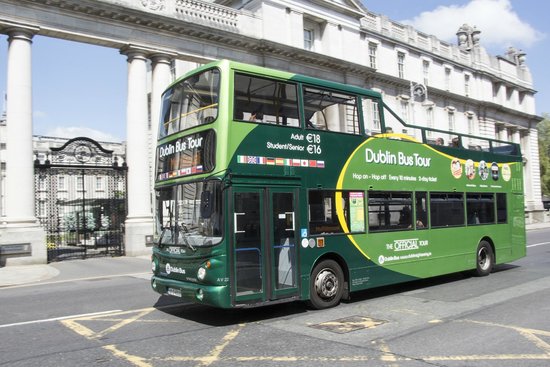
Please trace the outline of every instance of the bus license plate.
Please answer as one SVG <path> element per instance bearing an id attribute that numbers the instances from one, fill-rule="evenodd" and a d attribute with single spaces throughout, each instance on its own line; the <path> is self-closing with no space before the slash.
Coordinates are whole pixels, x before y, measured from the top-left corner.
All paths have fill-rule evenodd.
<path id="1" fill-rule="evenodd" d="M 182 295 L 181 290 L 172 288 L 168 288 L 166 293 L 169 295 L 182 298 Z"/>

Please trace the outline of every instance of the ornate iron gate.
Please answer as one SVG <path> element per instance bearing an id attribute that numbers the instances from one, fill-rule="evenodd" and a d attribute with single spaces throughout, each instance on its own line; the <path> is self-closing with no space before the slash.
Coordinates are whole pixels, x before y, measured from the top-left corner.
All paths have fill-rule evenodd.
<path id="1" fill-rule="evenodd" d="M 120 165 L 112 150 L 105 149 L 97 142 L 89 138 L 79 137 L 68 141 L 60 148 L 50 148 L 49 158 L 42 162 L 35 160 L 35 192 L 36 214 L 47 234 L 47 241 L 48 262 L 95 256 L 120 256 L 124 254 L 124 231 L 123 224 L 127 216 L 126 177 L 127 168 L 125 164 Z"/>

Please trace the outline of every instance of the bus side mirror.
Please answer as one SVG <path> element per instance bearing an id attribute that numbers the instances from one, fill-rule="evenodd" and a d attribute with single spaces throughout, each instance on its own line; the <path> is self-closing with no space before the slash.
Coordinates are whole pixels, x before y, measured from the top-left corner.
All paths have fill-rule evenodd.
<path id="1" fill-rule="evenodd" d="M 212 207 L 211 203 L 212 195 L 210 191 L 203 191 L 201 194 L 200 212 L 200 216 L 205 219 L 207 219 L 211 217 L 212 213 Z"/>

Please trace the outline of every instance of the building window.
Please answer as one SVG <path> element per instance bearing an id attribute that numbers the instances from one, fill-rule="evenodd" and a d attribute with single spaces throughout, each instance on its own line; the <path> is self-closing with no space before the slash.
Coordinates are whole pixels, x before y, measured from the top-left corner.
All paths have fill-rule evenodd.
<path id="1" fill-rule="evenodd" d="M 448 114 L 448 119 L 449 131 L 455 131 L 456 127 L 455 126 L 455 116 L 454 111 L 449 111 Z"/>
<path id="2" fill-rule="evenodd" d="M 429 61 L 425 60 L 423 60 L 423 73 L 424 85 L 427 86 L 428 86 L 429 82 L 429 68 L 430 64 Z"/>
<path id="3" fill-rule="evenodd" d="M 104 189 L 104 178 L 102 177 L 96 177 L 96 191 L 103 191 Z"/>
<path id="4" fill-rule="evenodd" d="M 376 63 L 377 49 L 377 45 L 374 43 L 369 43 L 369 64 L 371 68 L 376 69 Z"/>
<path id="5" fill-rule="evenodd" d="M 66 180 L 65 176 L 58 176 L 58 191 L 65 191 L 66 189 Z"/>
<path id="6" fill-rule="evenodd" d="M 77 191 L 83 191 L 84 189 L 84 184 L 83 177 L 79 176 L 77 176 L 76 179 L 76 185 Z"/>
<path id="7" fill-rule="evenodd" d="M 448 91 L 450 91 L 451 87 L 451 68 L 445 67 L 445 89 Z"/>
<path id="8" fill-rule="evenodd" d="M 362 98 L 362 102 L 364 125 L 365 132 L 368 136 L 373 132 L 380 132 L 381 127 L 380 124 L 380 117 L 378 101 L 367 98 Z"/>
<path id="9" fill-rule="evenodd" d="M 471 115 L 467 115 L 468 125 L 468 134 L 472 135 L 476 135 L 476 130 L 473 116 Z"/>
<path id="10" fill-rule="evenodd" d="M 46 180 L 45 176 L 39 176 L 38 183 L 38 190 L 41 191 L 46 191 Z"/>
<path id="11" fill-rule="evenodd" d="M 46 202 L 43 200 L 41 200 L 37 202 L 38 210 L 38 216 L 41 218 L 45 218 L 46 216 Z"/>
<path id="12" fill-rule="evenodd" d="M 431 129 L 435 128 L 434 127 L 434 115 L 433 106 L 432 108 L 431 106 L 426 109 L 426 126 Z M 432 131 L 428 130 L 427 133 L 429 137 L 431 137 L 433 133 Z"/>
<path id="13" fill-rule="evenodd" d="M 469 96 L 470 92 L 470 76 L 466 74 L 465 76 L 464 74 L 464 88 L 465 96 Z"/>
<path id="14" fill-rule="evenodd" d="M 403 79 L 405 74 L 405 69 L 404 71 L 405 65 L 404 67 L 405 59 L 405 53 L 402 52 L 398 52 L 397 57 L 398 75 L 398 77 Z"/>
<path id="15" fill-rule="evenodd" d="M 409 119 L 409 101 L 404 99 L 401 99 L 400 103 L 401 111 L 401 117 L 406 123 Z"/>
<path id="16" fill-rule="evenodd" d="M 313 29 L 305 28 L 304 29 L 304 49 L 312 51 L 313 49 L 314 51 L 314 46 L 315 34 Z"/>

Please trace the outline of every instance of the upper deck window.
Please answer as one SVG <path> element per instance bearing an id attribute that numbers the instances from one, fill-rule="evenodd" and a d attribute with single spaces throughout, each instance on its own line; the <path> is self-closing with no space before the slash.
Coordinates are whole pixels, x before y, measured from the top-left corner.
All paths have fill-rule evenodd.
<path id="1" fill-rule="evenodd" d="M 159 128 L 159 139 L 177 132 L 214 121 L 217 117 L 218 112 L 219 88 L 220 73 L 218 69 L 211 69 L 182 80 L 167 91 L 163 96 L 161 115 L 161 122 Z"/>
<path id="2" fill-rule="evenodd" d="M 295 84 L 285 82 L 271 79 L 255 77 L 250 75 L 236 74 L 234 85 L 235 92 L 234 99 L 234 119 L 237 120 L 297 127 L 300 127 L 297 98 L 297 88 Z"/>
<path id="3" fill-rule="evenodd" d="M 360 134 L 356 97 L 339 92 L 315 88 L 306 87 L 304 90 L 304 110 L 307 127 L 317 129 L 354 134 Z"/>

